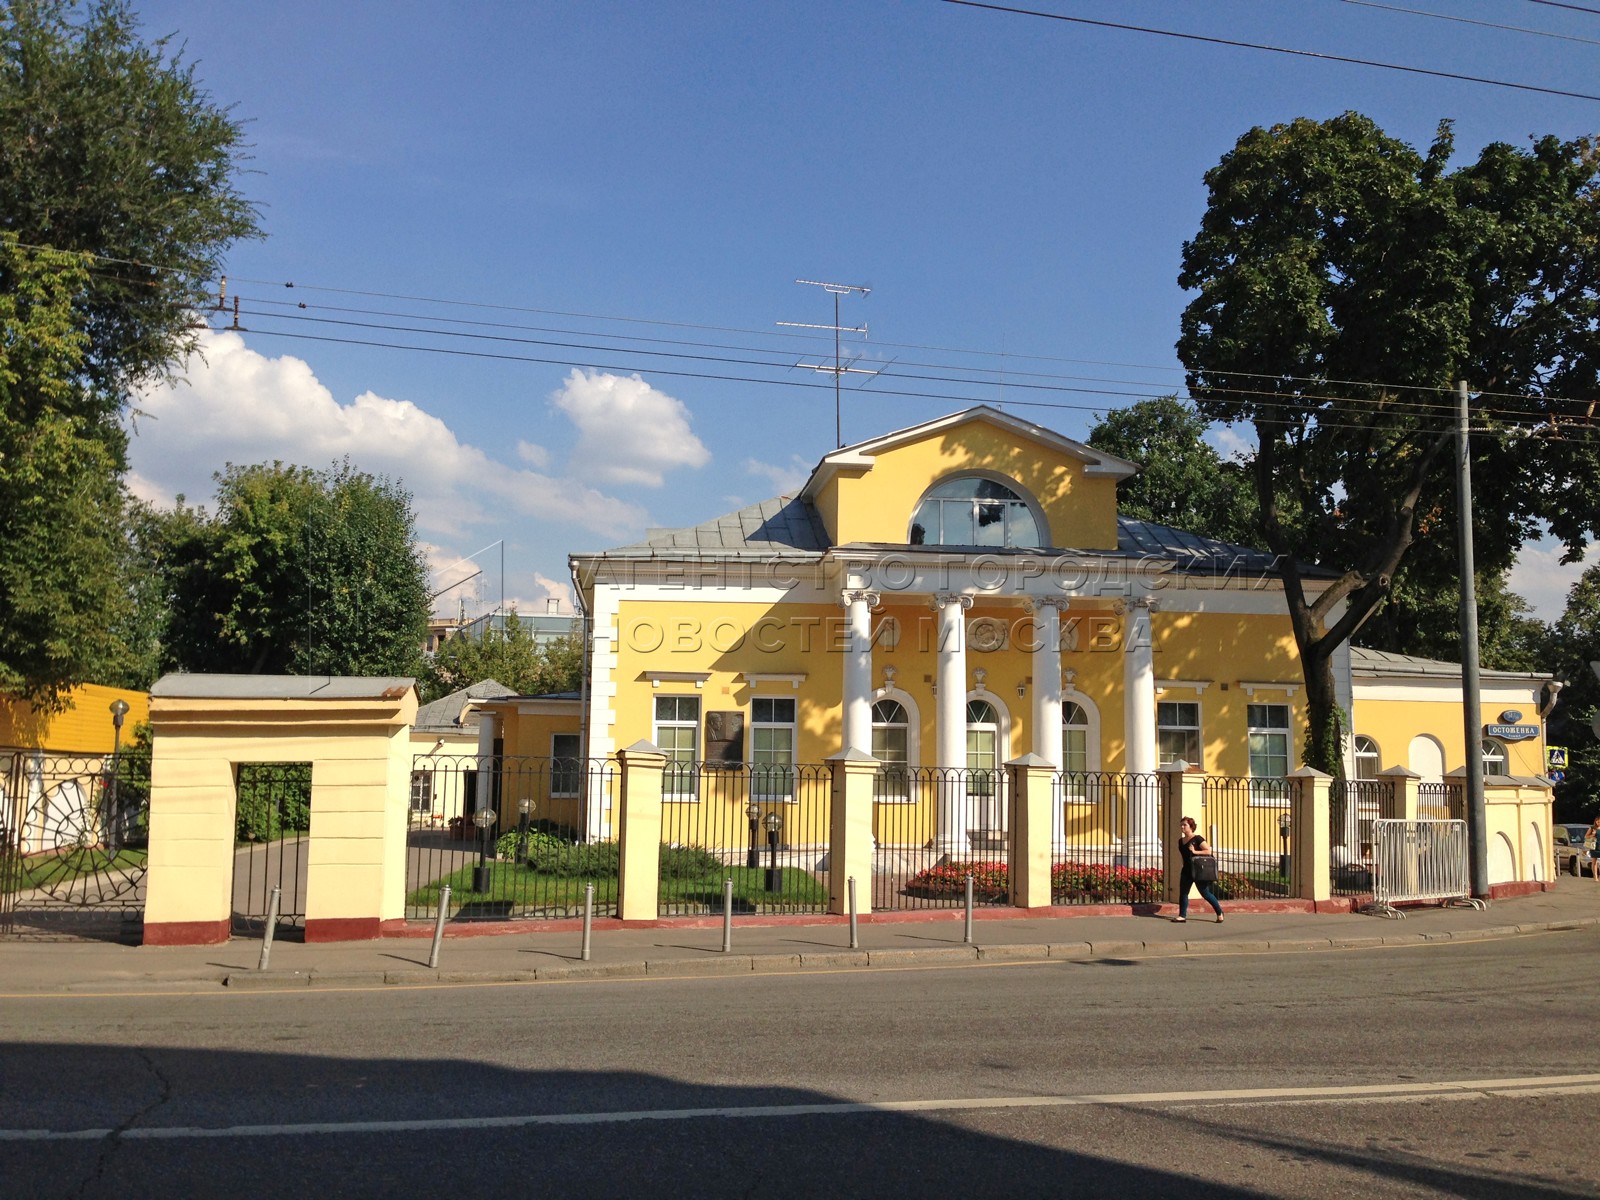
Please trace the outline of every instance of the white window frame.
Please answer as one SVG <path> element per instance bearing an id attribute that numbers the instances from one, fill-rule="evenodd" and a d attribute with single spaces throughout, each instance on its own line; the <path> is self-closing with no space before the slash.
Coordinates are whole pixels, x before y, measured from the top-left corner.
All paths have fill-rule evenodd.
<path id="1" fill-rule="evenodd" d="M 884 695 L 875 700 L 872 707 L 872 755 L 879 760 L 878 783 L 874 790 L 874 800 L 885 803 L 908 803 L 912 801 L 911 774 L 912 739 L 911 714 L 905 702 L 898 697 Z M 885 759 L 880 749 L 879 733 L 888 730 L 898 730 L 904 741 L 904 760 Z M 892 704 L 899 709 L 902 719 L 896 723 L 879 719 L 879 705 Z M 903 772 L 901 786 L 895 789 L 887 779 L 888 773 L 896 767 Z"/>
<path id="2" fill-rule="evenodd" d="M 757 802 L 796 802 L 794 783 L 797 763 L 798 729 L 798 702 L 791 697 L 756 696 L 751 698 L 751 712 L 748 744 L 751 798 Z M 772 763 L 758 764 L 756 759 L 758 734 L 769 731 L 788 732 L 788 762 L 784 764 Z M 764 705 L 789 706 L 789 718 L 785 720 L 758 719 L 758 707 Z M 786 767 L 786 778 L 780 779 L 779 765 Z"/>
<path id="3" fill-rule="evenodd" d="M 1356 780 L 1376 780 L 1381 769 L 1381 755 L 1379 746 L 1375 739 L 1366 734 L 1358 734 L 1353 738 L 1352 756 Z M 1370 773 L 1363 773 L 1363 766 L 1370 762 Z"/>
<path id="4" fill-rule="evenodd" d="M 1507 744 L 1499 739 L 1484 737 L 1481 744 L 1483 773 L 1486 777 L 1492 774 L 1509 775 L 1509 752 Z M 1491 770 L 1491 762 L 1498 762 L 1501 768 L 1498 772 Z"/>
<path id="5" fill-rule="evenodd" d="M 1247 705 L 1247 758 L 1251 780 L 1275 781 L 1276 785 L 1270 789 L 1251 787 L 1250 805 L 1279 808 L 1283 803 L 1285 780 L 1294 760 L 1293 711 L 1289 704 L 1269 702 L 1257 703 L 1252 700 Z M 1251 746 L 1252 739 L 1259 737 L 1282 737 L 1284 768 L 1283 775 L 1256 774 L 1256 755 Z M 1284 722 L 1281 726 L 1269 724 L 1256 725 L 1252 720 L 1250 709 L 1282 709 Z"/>
<path id="6" fill-rule="evenodd" d="M 429 815 L 433 814 L 434 788 L 433 772 L 429 770 L 413 770 L 411 774 L 410 799 L 410 811 L 416 814 Z"/>
<path id="7" fill-rule="evenodd" d="M 700 750 L 700 733 L 701 705 L 699 696 L 674 693 L 652 697 L 652 741 L 667 757 L 663 781 L 663 799 L 679 801 L 698 801 L 697 775 Z M 689 758 L 685 760 L 676 756 L 680 747 L 667 747 L 663 745 L 662 730 L 690 730 Z M 685 700 L 693 705 L 694 714 L 691 720 L 678 715 L 666 720 L 661 719 L 659 704 L 664 700 L 672 700 L 676 711 Z M 687 769 L 674 764 L 687 763 Z"/>
<path id="8" fill-rule="evenodd" d="M 1073 690 L 1062 694 L 1062 791 L 1064 801 L 1072 803 L 1089 803 L 1090 799 L 1088 786 L 1084 780 L 1071 781 L 1065 777 L 1074 771 L 1068 764 L 1068 751 L 1069 733 L 1082 732 L 1084 747 L 1082 775 L 1092 774 L 1100 771 L 1099 712 L 1088 698 Z M 1066 718 L 1071 708 L 1076 708 L 1083 716 L 1082 724 L 1068 724 Z"/>
<path id="9" fill-rule="evenodd" d="M 1157 761 L 1160 766 L 1170 765 L 1180 757 L 1191 766 L 1204 768 L 1203 714 L 1201 702 L 1196 700 L 1158 700 L 1156 718 Z M 1162 745 L 1162 732 L 1182 732 L 1192 737 L 1195 754 L 1192 760 L 1186 754 L 1171 758 Z M 1193 709 L 1193 724 L 1163 724 L 1162 719 L 1162 707 Z"/>

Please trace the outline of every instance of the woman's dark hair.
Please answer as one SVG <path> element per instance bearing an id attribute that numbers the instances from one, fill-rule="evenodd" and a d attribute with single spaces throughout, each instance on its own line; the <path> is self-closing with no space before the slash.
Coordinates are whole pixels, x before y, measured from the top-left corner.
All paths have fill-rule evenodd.
<path id="1" fill-rule="evenodd" d="M 1197 822 L 1191 817 L 1186 816 L 1182 818 L 1181 817 L 1180 826 L 1187 825 L 1193 828 L 1197 829 Z"/>

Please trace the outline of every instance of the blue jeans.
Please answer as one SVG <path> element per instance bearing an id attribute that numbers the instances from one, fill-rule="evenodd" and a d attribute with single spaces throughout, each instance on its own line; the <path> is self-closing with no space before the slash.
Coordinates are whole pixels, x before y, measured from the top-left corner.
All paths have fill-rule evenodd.
<path id="1" fill-rule="evenodd" d="M 1193 878 L 1189 864 L 1185 863 L 1181 871 L 1180 884 L 1179 917 L 1186 917 L 1189 903 L 1189 896 L 1191 887 L 1197 888 L 1201 896 L 1210 906 L 1217 916 L 1221 916 L 1223 911 L 1219 900 L 1214 890 L 1214 886 L 1211 882 L 1197 883 Z"/>

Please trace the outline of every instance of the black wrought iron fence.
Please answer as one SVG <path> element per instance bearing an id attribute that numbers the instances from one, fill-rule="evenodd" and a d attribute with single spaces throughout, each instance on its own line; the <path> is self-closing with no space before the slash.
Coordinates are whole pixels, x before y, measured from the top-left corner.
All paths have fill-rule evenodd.
<path id="1" fill-rule="evenodd" d="M 620 848 L 609 832 L 619 778 L 616 760 L 510 756 L 424 755 L 413 759 L 410 825 L 407 838 L 406 916 L 411 919 L 436 918 L 444 886 L 450 886 L 449 917 L 454 920 L 557 919 L 582 915 L 587 887 L 594 886 L 594 915 L 616 915 Z"/>
<path id="2" fill-rule="evenodd" d="M 1465 794 L 1464 787 L 1459 783 L 1433 781 L 1419 783 L 1418 788 L 1418 818 L 1432 820 L 1466 820 Z"/>
<path id="3" fill-rule="evenodd" d="M 874 852 L 872 906 L 878 911 L 960 906 L 964 903 L 966 875 L 974 877 L 974 903 L 985 905 L 1008 905 L 1010 892 L 1008 839 L 1012 815 L 1012 796 L 1007 773 L 995 770 L 888 767 L 878 773 L 874 786 Z"/>
<path id="4" fill-rule="evenodd" d="M 283 928 L 304 928 L 311 814 L 311 763 L 244 763 L 236 768 L 235 843 L 232 891 L 232 923 L 236 932 L 263 933 L 270 912 L 272 888 L 279 888 L 278 923 Z"/>
<path id="5" fill-rule="evenodd" d="M 148 845 L 149 755 L 56 755 L 29 749 L 0 750 L 0 933 L 14 930 L 19 912 L 30 914 L 30 925 L 41 913 L 75 920 L 87 914 L 107 914 L 119 922 L 143 909 Z"/>
<path id="6" fill-rule="evenodd" d="M 1058 905 L 1156 902 L 1162 897 L 1163 875 L 1160 840 L 1164 794 L 1161 778 L 1153 774 L 1095 772 L 1058 774 L 1054 780 L 1051 867 L 1051 903 Z"/>
<path id="7" fill-rule="evenodd" d="M 1330 786 L 1330 826 L 1329 830 L 1331 889 L 1333 895 L 1364 895 L 1373 891 L 1373 870 L 1374 822 L 1380 818 L 1391 793 L 1391 783 L 1386 780 L 1335 779 Z"/>
<path id="8" fill-rule="evenodd" d="M 1292 781 L 1282 778 L 1206 776 L 1203 788 L 1204 812 L 1196 816 L 1200 832 L 1213 847 L 1218 859 L 1219 877 L 1216 890 L 1223 899 L 1266 899 L 1287 896 L 1290 891 L 1290 847 L 1292 830 Z"/>
<path id="9" fill-rule="evenodd" d="M 829 903 L 828 857 L 832 798 L 832 773 L 827 765 L 767 765 L 698 763 L 670 765 L 664 777 L 658 910 L 662 916 L 721 913 L 726 881 L 733 880 L 733 914 L 824 913 Z"/>

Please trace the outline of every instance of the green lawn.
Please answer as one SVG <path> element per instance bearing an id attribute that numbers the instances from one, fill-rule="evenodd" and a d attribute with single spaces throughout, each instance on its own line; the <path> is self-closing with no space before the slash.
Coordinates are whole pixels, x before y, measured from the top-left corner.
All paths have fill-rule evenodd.
<path id="1" fill-rule="evenodd" d="M 471 891 L 474 867 L 469 865 L 407 895 L 407 907 L 436 909 L 442 885 L 450 885 L 452 913 L 464 906 L 509 907 L 508 915 L 518 915 L 519 910 L 580 909 L 588 882 L 594 883 L 596 908 L 614 907 L 617 899 L 617 877 L 603 876 L 591 880 L 542 874 L 511 862 L 490 862 L 490 888 L 482 893 Z M 733 879 L 735 911 L 825 909 L 828 895 L 821 882 L 807 871 L 782 867 L 779 891 L 767 892 L 765 869 L 734 866 L 691 879 L 663 878 L 660 885 L 661 908 L 705 906 L 720 912 L 724 879 Z"/>
<path id="2" fill-rule="evenodd" d="M 105 872 L 144 869 L 148 853 L 143 849 L 124 849 L 113 855 L 108 850 L 97 848 L 75 848 L 61 852 L 23 857 L 0 872 L 0 878 L 8 891 L 21 892 L 45 886 L 54 887 L 80 877 Z"/>

